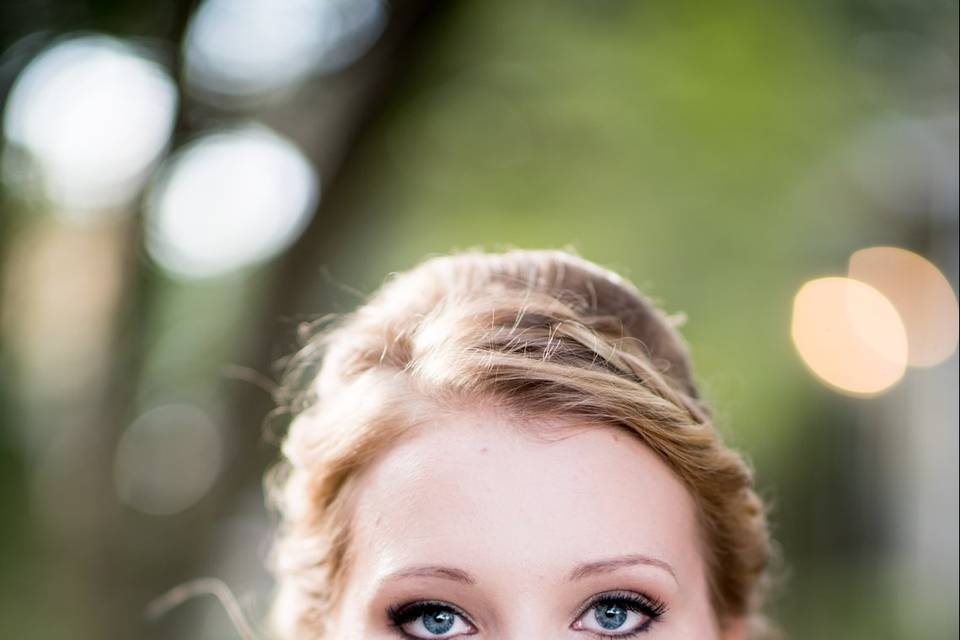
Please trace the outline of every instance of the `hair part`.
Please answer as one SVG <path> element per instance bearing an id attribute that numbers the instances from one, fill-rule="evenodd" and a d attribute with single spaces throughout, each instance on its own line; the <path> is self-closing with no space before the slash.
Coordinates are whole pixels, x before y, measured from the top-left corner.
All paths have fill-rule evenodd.
<path id="1" fill-rule="evenodd" d="M 325 639 L 325 625 L 336 605 L 350 567 L 351 506 L 357 478 L 380 455 L 405 434 L 442 412 L 456 412 L 476 403 L 504 411 L 533 431 L 573 419 L 610 425 L 633 433 L 669 464 L 694 496 L 704 549 L 711 602 L 718 620 L 747 619 L 754 639 L 770 636 L 759 613 L 772 550 L 763 505 L 754 490 L 752 472 L 741 455 L 724 445 L 695 382 L 687 348 L 676 329 L 679 319 L 666 316 L 625 279 L 566 250 L 513 250 L 497 254 L 470 250 L 428 259 L 408 271 L 393 275 L 364 305 L 314 333 L 290 365 L 285 398 L 295 416 L 283 442 L 281 463 L 268 474 L 269 500 L 281 517 L 271 560 L 278 587 L 272 612 L 273 625 L 282 640 Z M 306 381 L 304 391 L 290 392 Z"/>

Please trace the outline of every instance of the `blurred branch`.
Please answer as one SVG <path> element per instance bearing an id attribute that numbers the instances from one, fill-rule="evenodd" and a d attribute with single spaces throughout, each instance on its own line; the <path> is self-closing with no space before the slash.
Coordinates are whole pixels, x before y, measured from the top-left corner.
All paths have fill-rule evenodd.
<path id="1" fill-rule="evenodd" d="M 221 580 L 213 578 L 200 578 L 175 587 L 149 604 L 146 613 L 149 620 L 156 620 L 164 615 L 174 608 L 193 598 L 204 595 L 213 595 L 223 607 L 239 635 L 245 640 L 257 640 L 257 636 L 247 619 L 238 601 L 228 586 Z"/>

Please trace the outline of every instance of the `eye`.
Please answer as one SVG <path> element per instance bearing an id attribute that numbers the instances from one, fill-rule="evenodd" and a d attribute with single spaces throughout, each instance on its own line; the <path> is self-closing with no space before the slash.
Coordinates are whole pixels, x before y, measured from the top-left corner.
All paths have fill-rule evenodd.
<path id="1" fill-rule="evenodd" d="M 666 607 L 662 602 L 637 594 L 626 592 L 619 592 L 601 595 L 593 599 L 572 627 L 575 630 L 590 631 L 604 638 L 617 638 L 632 637 L 647 631 L 665 611 Z"/>
<path id="2" fill-rule="evenodd" d="M 466 616 L 452 606 L 441 602 L 418 602 L 395 609 L 391 608 L 388 613 L 394 625 L 398 627 L 407 637 L 419 639 L 448 639 L 461 637 L 476 633 L 476 629 L 466 620 Z"/>

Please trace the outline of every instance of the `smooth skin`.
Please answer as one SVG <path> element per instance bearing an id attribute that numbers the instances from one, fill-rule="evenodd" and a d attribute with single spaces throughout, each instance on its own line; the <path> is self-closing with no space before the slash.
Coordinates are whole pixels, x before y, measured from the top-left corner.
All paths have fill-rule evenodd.
<path id="1" fill-rule="evenodd" d="M 744 640 L 741 621 L 718 625 L 710 604 L 693 499 L 681 481 L 657 455 L 633 435 L 609 426 L 569 422 L 556 425 L 550 441 L 532 436 L 510 418 L 490 411 L 474 409 L 438 418 L 408 435 L 368 468 L 360 480 L 356 497 L 351 561 L 341 602 L 333 614 L 330 638 L 341 640 L 396 640 L 400 638 L 456 638 L 514 640 L 594 640 L 605 638 Z M 591 605 L 591 597 L 613 591 L 638 594 L 663 603 L 665 611 L 641 630 L 649 617 L 642 613 Z M 427 621 L 424 615 L 397 627 L 386 612 L 419 600 L 442 601 L 456 610 Z M 598 612 L 613 615 L 615 630 L 598 623 Z"/>

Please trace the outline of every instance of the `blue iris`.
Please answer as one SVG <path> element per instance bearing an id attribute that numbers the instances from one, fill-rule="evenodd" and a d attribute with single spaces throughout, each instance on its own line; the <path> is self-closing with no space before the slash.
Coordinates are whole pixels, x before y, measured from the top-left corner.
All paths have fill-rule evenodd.
<path id="1" fill-rule="evenodd" d="M 624 624 L 627 618 L 628 613 L 624 608 L 618 605 L 613 604 L 605 606 L 598 606 L 596 609 L 595 617 L 599 624 L 606 629 L 616 629 Z"/>
<path id="2" fill-rule="evenodd" d="M 438 610 L 434 613 L 430 614 L 424 614 L 423 619 L 424 626 L 429 632 L 440 635 L 447 632 L 452 628 L 455 621 L 455 614 L 449 611 L 442 610 Z"/>

